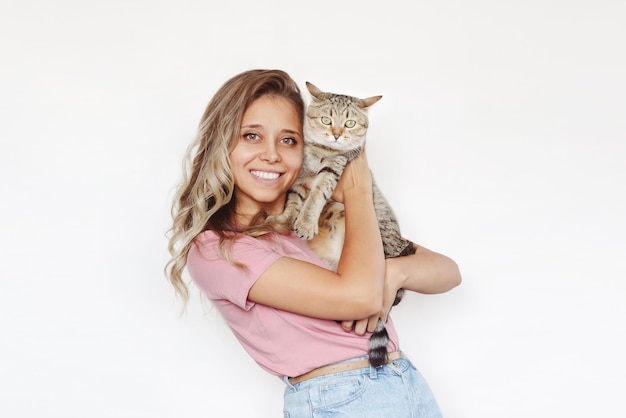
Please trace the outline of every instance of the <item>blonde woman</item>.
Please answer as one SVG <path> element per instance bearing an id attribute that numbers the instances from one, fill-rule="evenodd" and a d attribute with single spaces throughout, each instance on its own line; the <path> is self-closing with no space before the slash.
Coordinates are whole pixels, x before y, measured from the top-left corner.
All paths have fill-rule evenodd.
<path id="1" fill-rule="evenodd" d="M 172 257 L 166 268 L 167 274 L 176 291 L 186 303 L 190 293 L 182 275 L 187 270 L 194 284 L 217 308 L 242 346 L 263 369 L 285 381 L 284 413 L 286 417 L 322 417 L 339 415 L 353 417 L 440 417 L 440 410 L 426 382 L 408 358 L 400 350 L 398 335 L 388 314 L 398 288 L 424 293 L 445 292 L 458 285 L 461 279 L 457 265 L 449 258 L 420 246 L 414 255 L 385 260 L 372 200 L 372 180 L 365 155 L 348 164 L 332 197 L 346 206 L 346 236 L 342 255 L 336 272 L 331 270 L 292 232 L 264 222 L 266 216 L 282 212 L 288 190 L 295 180 L 303 161 L 303 133 L 304 104 L 299 88 L 289 75 L 279 70 L 251 70 L 234 76 L 217 91 L 202 116 L 197 137 L 185 156 L 186 170 L 174 203 L 169 248 Z M 386 321 L 390 338 L 388 363 L 377 369 L 369 366 L 367 359 L 368 337 L 379 317 Z"/>

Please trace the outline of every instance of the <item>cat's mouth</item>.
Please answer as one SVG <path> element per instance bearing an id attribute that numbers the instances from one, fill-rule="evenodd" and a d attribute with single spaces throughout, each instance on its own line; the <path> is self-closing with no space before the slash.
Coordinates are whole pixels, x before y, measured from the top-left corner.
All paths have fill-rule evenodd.
<path id="1" fill-rule="evenodd" d="M 281 173 L 256 170 L 250 170 L 250 173 L 254 176 L 264 180 L 274 180 L 278 179 L 281 175 Z"/>

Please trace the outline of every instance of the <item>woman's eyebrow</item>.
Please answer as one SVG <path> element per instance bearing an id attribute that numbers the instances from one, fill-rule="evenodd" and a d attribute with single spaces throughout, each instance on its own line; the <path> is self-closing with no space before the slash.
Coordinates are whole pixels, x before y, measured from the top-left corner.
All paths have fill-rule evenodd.
<path id="1" fill-rule="evenodd" d="M 301 135 L 301 132 L 296 130 L 287 129 L 283 129 L 282 132 L 294 135 Z"/>
<path id="2" fill-rule="evenodd" d="M 258 124 L 255 123 L 251 124 L 242 125 L 240 129 L 259 129 L 263 128 L 263 124 Z M 296 135 L 301 136 L 301 132 L 298 130 L 294 130 L 289 128 L 285 128 L 280 131 L 284 133 L 292 135 Z"/>
<path id="3" fill-rule="evenodd" d="M 263 127 L 263 125 L 259 124 L 249 124 L 245 125 L 242 125 L 241 128 L 253 128 L 257 129 Z"/>

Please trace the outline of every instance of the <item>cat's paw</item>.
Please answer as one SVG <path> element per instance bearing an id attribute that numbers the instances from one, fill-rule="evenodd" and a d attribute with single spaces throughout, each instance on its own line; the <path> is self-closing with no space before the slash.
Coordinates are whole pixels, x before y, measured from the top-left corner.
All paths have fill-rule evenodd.
<path id="1" fill-rule="evenodd" d="M 291 220 L 290 219 L 286 214 L 282 213 L 283 214 L 272 215 L 268 215 L 265 219 L 265 223 L 268 224 L 274 224 L 285 225 L 289 226 L 291 224 Z"/>
<path id="2" fill-rule="evenodd" d="M 318 233 L 318 224 L 317 219 L 310 219 L 310 217 L 298 217 L 294 224 L 294 229 L 296 233 L 301 239 L 310 240 Z"/>

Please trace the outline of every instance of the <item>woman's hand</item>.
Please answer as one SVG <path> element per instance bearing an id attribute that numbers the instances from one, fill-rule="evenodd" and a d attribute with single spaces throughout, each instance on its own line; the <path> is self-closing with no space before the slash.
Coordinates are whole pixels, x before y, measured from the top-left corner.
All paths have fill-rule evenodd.
<path id="1" fill-rule="evenodd" d="M 386 323 L 390 311 L 393 305 L 398 290 L 402 287 L 403 277 L 400 271 L 394 268 L 396 263 L 388 263 L 389 259 L 385 259 L 385 277 L 383 297 L 383 305 L 380 312 L 368 318 L 357 320 L 343 321 L 342 326 L 345 331 L 349 332 L 353 330 L 357 335 L 363 335 L 367 332 L 373 332 L 377 326 L 379 318 Z"/>
<path id="2" fill-rule="evenodd" d="M 365 149 L 360 155 L 347 164 L 344 170 L 332 195 L 333 199 L 339 202 L 345 202 L 345 195 L 354 192 L 361 192 L 372 193 L 372 178 L 365 152 Z"/>
<path id="3" fill-rule="evenodd" d="M 379 318 L 386 322 L 388 313 L 391 309 L 397 290 L 401 288 L 425 294 L 432 294 L 443 293 L 461 284 L 461 275 L 457 265 L 454 261 L 446 256 L 432 251 L 418 245 L 415 254 L 385 260 L 385 282 L 383 306 L 382 311 L 378 314 L 365 319 L 348 321 L 343 321 L 342 326 L 347 332 L 353 331 L 361 336 L 366 332 L 372 332 L 375 328 Z"/>

